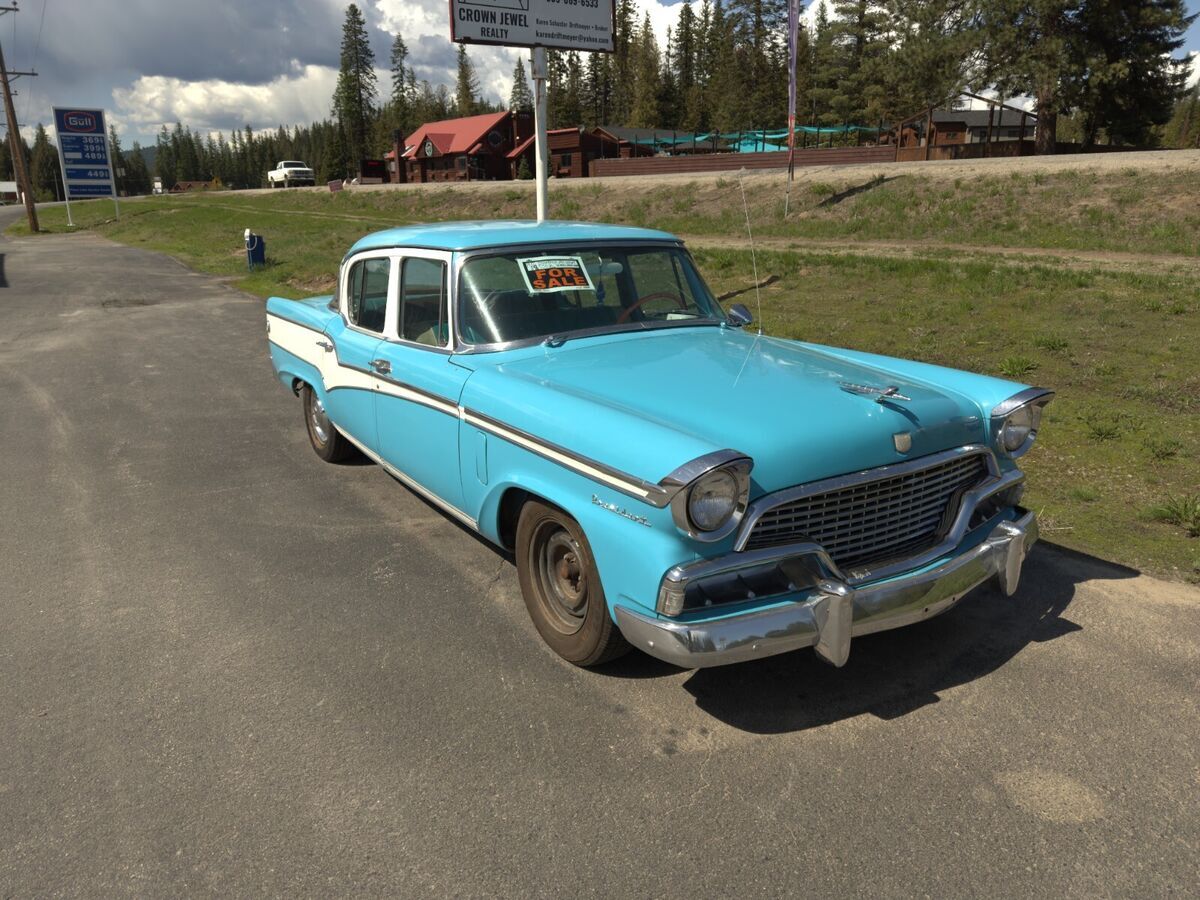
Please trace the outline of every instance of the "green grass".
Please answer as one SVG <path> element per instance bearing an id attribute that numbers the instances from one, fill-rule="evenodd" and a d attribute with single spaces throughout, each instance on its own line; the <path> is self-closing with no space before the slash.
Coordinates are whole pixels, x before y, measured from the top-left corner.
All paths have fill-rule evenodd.
<path id="1" fill-rule="evenodd" d="M 910 358 L 1037 383 L 1057 391 L 1034 449 L 1022 460 L 1030 478 L 1024 502 L 1039 512 L 1044 539 L 1167 577 L 1195 579 L 1200 572 L 1200 540 L 1193 534 L 1200 459 L 1200 276 L 1183 271 L 1132 271 L 1070 268 L 950 252 L 913 257 L 775 249 L 757 253 L 759 279 L 778 278 L 762 291 L 762 322 L 768 333 Z M 121 221 L 113 221 L 111 202 L 73 204 L 77 224 L 125 243 L 167 252 L 199 271 L 232 277 L 238 286 L 254 293 L 297 297 L 330 290 L 338 260 L 355 239 L 387 225 L 447 218 L 530 216 L 533 185 L 510 184 L 499 190 L 446 189 L 330 194 L 302 191 L 250 196 L 227 193 L 123 203 Z M 1112 202 L 1113 184 L 1071 174 L 924 183 L 912 178 L 886 182 L 824 208 L 818 205 L 847 188 L 822 184 L 797 201 L 800 220 L 784 224 L 760 186 L 747 179 L 757 233 L 792 228 L 791 234 L 835 237 L 842 232 L 894 241 L 931 236 L 947 241 L 1164 253 L 1196 253 L 1200 230 L 1198 187 L 1170 183 L 1154 194 L 1144 176 L 1115 173 L 1107 179 L 1123 188 L 1129 227 L 1084 226 L 1096 216 L 1080 211 Z M 614 191 L 597 182 L 551 189 L 552 212 L 741 238 L 745 227 L 736 177 Z M 744 289 L 752 283 L 750 254 L 740 248 L 698 247 L 694 255 L 716 294 Z M 1153 216 L 1171 194 L 1189 194 L 1193 206 L 1176 217 L 1190 226 L 1155 244 Z M 246 227 L 266 236 L 269 267 L 247 275 L 241 234 Z M 61 209 L 45 209 L 41 220 L 49 230 L 66 231 Z M 1053 202 L 1064 211 L 1056 221 L 1043 204 Z M 754 309 L 753 291 L 736 298 Z"/>
<path id="2" fill-rule="evenodd" d="M 1200 293 L 1200 277 L 1092 272 L 965 261 L 759 252 L 758 276 L 778 275 L 781 279 L 762 291 L 763 321 L 767 333 L 915 359 L 1004 377 L 1035 367 L 1025 378 L 1058 392 L 1047 411 L 1038 441 L 1021 463 L 1030 476 L 1025 502 L 1041 515 L 1044 539 L 1167 577 L 1195 579 L 1200 572 L 1200 541 L 1190 535 L 1186 517 L 1146 517 L 1138 511 L 1166 506 L 1171 498 L 1191 495 L 1200 479 L 1200 306 L 1177 318 L 1168 313 L 1166 299 Z M 717 293 L 748 285 L 751 276 L 747 252 L 708 249 L 695 252 L 698 262 Z M 1159 299 L 1162 309 L 1152 313 L 1143 308 L 1146 298 Z M 1048 350 L 1037 343 L 1047 333 L 1058 337 Z"/>

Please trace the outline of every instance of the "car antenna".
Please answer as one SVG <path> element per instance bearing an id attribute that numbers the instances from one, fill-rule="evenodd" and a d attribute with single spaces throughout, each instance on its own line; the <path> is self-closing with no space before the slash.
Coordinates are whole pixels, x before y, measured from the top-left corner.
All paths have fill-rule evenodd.
<path id="1" fill-rule="evenodd" d="M 757 334 L 761 336 L 763 332 L 762 327 L 761 298 L 757 269 L 755 248 L 743 179 L 745 166 L 738 172 L 738 181 L 743 201 L 746 225 L 749 240 L 752 259 L 752 268 L 756 298 L 756 317 L 758 324 Z"/>

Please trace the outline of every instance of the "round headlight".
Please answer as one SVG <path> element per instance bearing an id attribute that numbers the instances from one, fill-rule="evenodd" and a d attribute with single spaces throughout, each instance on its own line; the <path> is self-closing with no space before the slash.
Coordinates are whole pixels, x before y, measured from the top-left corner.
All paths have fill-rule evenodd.
<path id="1" fill-rule="evenodd" d="M 1027 404 L 1016 409 L 1005 418 L 999 430 L 997 437 L 1001 449 L 1010 456 L 1018 455 L 1026 450 L 1036 436 L 1040 424 L 1042 404 Z"/>
<path id="2" fill-rule="evenodd" d="M 707 532 L 715 531 L 727 522 L 737 509 L 740 493 L 738 481 L 728 470 L 717 470 L 705 476 L 695 483 L 689 492 L 687 508 L 689 520 L 699 530 Z"/>

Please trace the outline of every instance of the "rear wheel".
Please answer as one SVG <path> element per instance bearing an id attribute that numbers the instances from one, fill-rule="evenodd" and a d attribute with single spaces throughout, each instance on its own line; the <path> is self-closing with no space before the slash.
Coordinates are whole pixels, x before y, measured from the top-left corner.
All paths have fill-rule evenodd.
<path id="1" fill-rule="evenodd" d="M 357 453 L 356 448 L 332 424 L 320 398 L 310 385 L 304 384 L 301 391 L 301 397 L 306 429 L 313 449 L 321 459 L 331 463 L 343 461 L 352 457 Z"/>
<path id="2" fill-rule="evenodd" d="M 560 510 L 536 501 L 528 501 L 521 510 L 516 536 L 516 556 L 519 578 L 526 606 L 538 632 L 553 650 L 566 660 L 580 666 L 597 665 L 623 655 L 630 647 L 609 615 L 602 586 L 588 542 L 578 523 Z"/>

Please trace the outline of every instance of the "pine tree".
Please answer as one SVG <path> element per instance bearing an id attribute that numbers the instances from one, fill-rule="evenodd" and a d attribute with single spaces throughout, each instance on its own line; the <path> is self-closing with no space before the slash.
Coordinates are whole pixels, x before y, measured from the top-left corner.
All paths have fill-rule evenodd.
<path id="1" fill-rule="evenodd" d="M 609 114 L 611 99 L 611 79 L 610 54 L 600 53 L 589 53 L 584 80 L 583 103 L 585 124 L 589 127 L 604 124 L 613 124 Z"/>
<path id="2" fill-rule="evenodd" d="M 139 143 L 135 141 L 130 152 L 125 156 L 126 171 L 125 188 L 129 195 L 148 194 L 151 189 L 151 181 L 144 154 Z"/>
<path id="3" fill-rule="evenodd" d="M 712 8 L 709 0 L 702 0 L 700 14 L 690 23 L 691 39 L 694 49 L 691 56 L 692 76 L 687 87 L 681 88 L 683 108 L 681 125 L 689 131 L 698 132 L 707 130 L 711 120 L 709 97 L 709 76 L 715 56 L 709 41 L 712 18 Z M 682 9 L 680 28 L 684 28 Z"/>
<path id="4" fill-rule="evenodd" d="M 1102 130 L 1112 142 L 1140 145 L 1151 143 L 1157 138 L 1155 129 L 1171 120 L 1175 105 L 1186 89 L 1187 60 L 1171 57 L 1183 45 L 1185 32 L 1197 15 L 1188 16 L 1182 0 L 1143 0 L 1137 3 L 1103 3 L 1092 1 L 1080 8 L 1077 24 L 1083 65 L 1077 66 L 1068 93 L 1073 106 L 1079 110 L 1083 125 L 1082 144 L 1093 146 Z"/>
<path id="5" fill-rule="evenodd" d="M 664 128 L 677 129 L 680 119 L 680 97 L 674 57 L 675 50 L 672 29 L 667 29 L 667 42 L 659 75 L 659 87 L 656 99 L 656 122 Z"/>
<path id="6" fill-rule="evenodd" d="M 566 84 L 567 76 L 566 53 L 558 50 L 546 50 L 546 79 L 545 83 L 547 112 L 547 128 L 556 128 L 566 124 L 564 111 L 566 96 Z"/>
<path id="7" fill-rule="evenodd" d="M 398 129 L 407 134 L 416 128 L 419 123 L 414 122 L 413 110 L 415 87 L 415 76 L 412 69 L 407 63 L 409 52 L 401 35 L 397 33 L 394 37 L 390 53 L 391 71 L 391 86 L 389 119 L 393 128 Z"/>
<path id="8" fill-rule="evenodd" d="M 116 188 L 119 195 L 123 191 L 128 191 L 123 174 L 125 167 L 125 160 L 121 149 L 119 137 L 115 124 L 110 123 L 109 132 L 109 146 L 110 160 Z"/>
<path id="9" fill-rule="evenodd" d="M 572 51 L 566 54 L 562 99 L 559 112 L 559 127 L 579 126 L 583 120 L 584 73 L 581 59 L 578 52 Z"/>
<path id="10" fill-rule="evenodd" d="M 641 27 L 637 31 L 630 54 L 630 69 L 633 76 L 633 88 L 628 125 L 637 128 L 651 128 L 661 125 L 658 121 L 658 100 L 661 63 L 657 41 L 653 32 L 648 13 L 645 13 Z"/>
<path id="11" fill-rule="evenodd" d="M 1200 148 L 1200 82 L 1189 93 L 1176 104 L 1172 118 L 1164 129 L 1163 143 L 1167 148 L 1181 149 Z"/>
<path id="12" fill-rule="evenodd" d="M 608 92 L 609 102 L 609 113 L 612 124 L 628 125 L 632 109 L 636 75 L 633 70 L 632 60 L 637 32 L 637 8 L 635 0 L 616 0 L 615 12 L 614 47 L 610 69 L 610 79 Z"/>
<path id="13" fill-rule="evenodd" d="M 929 107 L 942 105 L 956 97 L 973 78 L 976 52 L 982 41 L 978 11 L 980 5 L 959 0 L 889 0 L 885 5 L 888 32 L 892 37 L 894 45 L 885 62 L 873 73 L 878 87 L 871 110 L 872 116 L 887 121 L 899 121 Z"/>
<path id="14" fill-rule="evenodd" d="M 736 19 L 727 16 L 722 0 L 714 0 L 706 41 L 708 48 L 707 73 L 705 99 L 710 127 L 720 132 L 729 132 L 746 126 L 748 103 L 743 84 L 743 69 L 744 59 L 740 58 L 736 38 Z"/>
<path id="15" fill-rule="evenodd" d="M 38 201 L 48 201 L 61 200 L 63 197 L 61 175 L 56 148 L 49 142 L 47 133 L 42 123 L 37 124 L 30 160 L 30 175 L 35 196 Z"/>
<path id="16" fill-rule="evenodd" d="M 811 47 L 811 96 L 812 106 L 810 117 L 812 125 L 829 124 L 835 119 L 830 112 L 840 73 L 832 29 L 825 0 L 819 1 Z"/>
<path id="17" fill-rule="evenodd" d="M 479 88 L 473 65 L 470 59 L 465 44 L 460 44 L 458 48 L 457 61 L 457 75 L 455 99 L 456 116 L 465 117 L 475 115 L 477 111 L 479 92 Z"/>
<path id="18" fill-rule="evenodd" d="M 0 180 L 14 181 L 15 177 L 13 173 L 13 164 L 10 141 L 0 141 Z"/>
<path id="19" fill-rule="evenodd" d="M 377 93 L 377 81 L 374 69 L 374 55 L 369 43 L 364 16 L 356 5 L 352 2 L 347 8 L 341 45 L 339 73 L 333 101 L 333 113 L 340 126 L 348 162 L 357 169 L 360 161 L 368 156 L 371 124 L 374 118 Z"/>
<path id="20" fill-rule="evenodd" d="M 783 0 L 733 0 L 725 10 L 734 27 L 735 52 L 738 59 L 739 92 L 744 98 L 737 128 L 782 124 L 786 116 L 787 91 L 786 4 Z"/>
<path id="21" fill-rule="evenodd" d="M 534 100 L 530 85 L 526 76 L 524 59 L 518 58 L 513 71 L 513 84 L 510 94 L 508 108 L 512 113 L 533 113 Z"/>
<path id="22" fill-rule="evenodd" d="M 860 124 L 870 118 L 869 107 L 877 107 L 880 99 L 879 80 L 888 51 L 886 27 L 888 18 L 879 4 L 870 0 L 834 0 L 835 20 L 831 23 L 832 41 L 836 55 L 835 60 L 836 81 L 829 99 L 829 111 L 834 122 L 841 124 Z"/>
<path id="23" fill-rule="evenodd" d="M 689 0 L 681 4 L 678 20 L 674 33 L 674 43 L 671 55 L 671 61 L 674 69 L 676 86 L 681 95 L 685 97 L 697 81 L 697 59 L 696 20 Z"/>
<path id="24" fill-rule="evenodd" d="M 1069 88 L 1066 82 L 1072 66 L 1072 57 L 1078 58 L 1077 19 L 1085 0 L 990 0 L 983 8 L 983 26 L 985 34 L 988 72 L 1002 97 L 1021 93 L 1034 97 L 1037 112 L 1036 145 L 1038 154 L 1054 154 L 1056 147 L 1057 120 L 1059 113 L 1069 108 Z"/>

